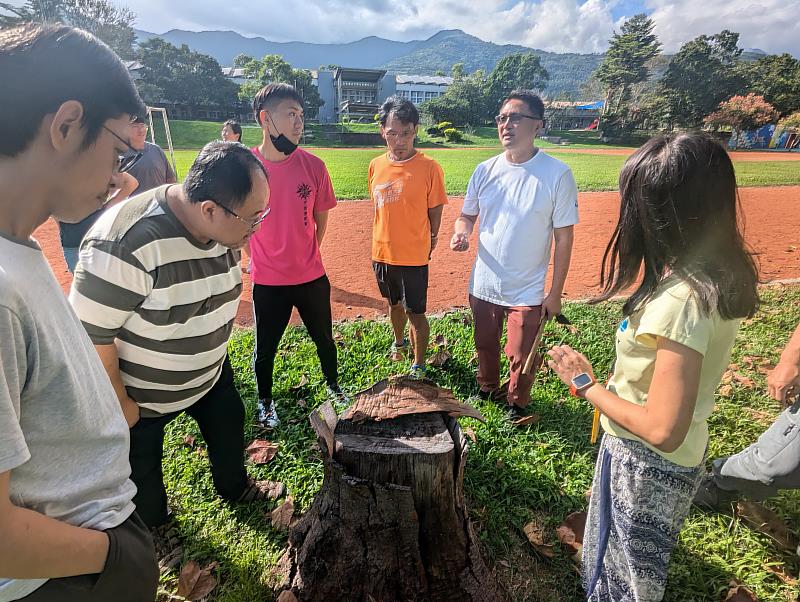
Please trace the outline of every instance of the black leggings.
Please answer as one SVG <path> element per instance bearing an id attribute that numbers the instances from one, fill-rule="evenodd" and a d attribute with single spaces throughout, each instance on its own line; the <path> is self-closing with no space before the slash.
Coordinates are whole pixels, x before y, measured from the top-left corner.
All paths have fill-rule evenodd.
<path id="1" fill-rule="evenodd" d="M 338 382 L 337 369 L 337 350 L 332 331 L 332 318 L 330 300 L 330 283 L 326 275 L 305 284 L 280 286 L 254 284 L 253 289 L 253 300 L 256 328 L 256 342 L 254 356 L 254 370 L 260 399 L 272 399 L 274 362 L 280 341 L 290 320 L 293 307 L 297 308 L 299 315 L 316 347 L 323 374 L 328 385 L 336 386 Z"/>

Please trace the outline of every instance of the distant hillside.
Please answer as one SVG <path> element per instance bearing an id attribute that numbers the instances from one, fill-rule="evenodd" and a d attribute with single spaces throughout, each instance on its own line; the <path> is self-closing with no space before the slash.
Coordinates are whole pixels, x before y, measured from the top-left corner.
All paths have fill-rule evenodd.
<path id="1" fill-rule="evenodd" d="M 316 69 L 323 65 L 334 64 L 353 67 L 377 68 L 382 64 L 416 50 L 425 41 L 398 42 L 372 36 L 354 42 L 339 44 L 319 44 L 300 42 L 272 42 L 260 37 L 248 38 L 232 31 L 211 31 L 195 32 L 180 30 L 171 30 L 161 35 L 136 30 L 138 41 L 144 41 L 153 37 L 159 37 L 177 46 L 185 43 L 193 50 L 212 56 L 223 66 L 231 66 L 235 56 L 242 53 L 259 58 L 269 54 L 279 54 L 288 62 L 298 68 Z"/>
<path id="2" fill-rule="evenodd" d="M 138 41 L 144 41 L 152 37 L 160 37 L 175 45 L 186 44 L 192 49 L 212 56 L 224 66 L 232 65 L 234 57 L 241 53 L 257 57 L 277 53 L 295 67 L 313 69 L 330 64 L 362 68 L 384 68 L 393 73 L 431 75 L 440 70 L 449 75 L 453 63 L 464 62 L 467 73 L 479 69 L 490 71 L 503 56 L 518 52 L 533 52 L 541 56 L 542 63 L 550 74 L 550 81 L 545 91 L 547 96 L 554 97 L 565 93 L 578 99 L 580 87 L 602 60 L 602 55 L 560 54 L 536 50 L 517 45 L 498 45 L 467 34 L 460 30 L 443 30 L 426 40 L 399 42 L 372 36 L 347 44 L 316 44 L 300 42 L 281 43 L 268 41 L 260 37 L 248 38 L 231 31 L 215 31 L 193 32 L 174 29 L 160 35 L 136 30 Z"/>
<path id="3" fill-rule="evenodd" d="M 553 53 L 517 45 L 499 45 L 481 40 L 458 30 L 440 32 L 432 38 L 426 41 L 424 46 L 410 53 L 388 62 L 381 66 L 392 72 L 431 75 L 440 70 L 448 74 L 453 64 L 460 62 L 464 63 L 466 72 L 472 72 L 478 69 L 490 72 L 499 60 L 510 53 L 531 52 L 540 56 L 542 64 L 551 76 L 545 91 L 547 96 L 554 97 L 565 94 L 578 98 L 581 86 L 602 61 L 603 55 L 597 54 Z"/>

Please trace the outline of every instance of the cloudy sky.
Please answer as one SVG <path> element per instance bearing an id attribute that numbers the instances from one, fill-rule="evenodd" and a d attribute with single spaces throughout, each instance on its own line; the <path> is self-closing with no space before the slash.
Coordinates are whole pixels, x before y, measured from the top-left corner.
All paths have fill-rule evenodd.
<path id="1" fill-rule="evenodd" d="M 644 11 L 654 19 L 657 33 L 667 52 L 674 52 L 684 42 L 701 34 L 712 34 L 724 29 L 740 32 L 740 47 L 761 49 L 771 53 L 789 52 L 800 58 L 800 0 L 373 0 L 227 0 L 223 3 L 209 0 L 111 0 L 130 7 L 138 16 L 136 27 L 158 33 L 174 28 L 193 30 L 232 30 L 250 36 L 261 36 L 273 41 L 346 42 L 372 35 L 403 41 L 426 38 L 442 29 L 461 29 L 484 40 L 500 43 L 513 43 L 556 52 L 603 52 L 610 36 L 626 17 Z"/>

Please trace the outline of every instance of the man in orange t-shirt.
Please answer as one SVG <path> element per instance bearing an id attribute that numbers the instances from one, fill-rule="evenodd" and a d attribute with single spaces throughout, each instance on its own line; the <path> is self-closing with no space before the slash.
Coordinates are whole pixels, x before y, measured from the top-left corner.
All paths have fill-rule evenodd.
<path id="1" fill-rule="evenodd" d="M 412 376 L 420 378 L 425 376 L 425 354 L 429 339 L 429 326 L 426 315 L 428 280 L 428 263 L 432 252 L 436 245 L 443 207 L 447 202 L 443 172 L 439 164 L 414 148 L 414 142 L 419 122 L 419 115 L 416 108 L 409 100 L 394 96 L 386 100 L 379 112 L 381 135 L 387 142 L 388 152 L 372 160 L 369 169 L 369 190 L 375 209 L 372 248 L 373 267 L 381 294 L 388 300 L 390 317 L 394 333 L 394 341 L 391 351 L 392 359 L 400 360 L 410 346 L 404 335 L 406 323 L 410 322 L 410 345 L 413 350 Z"/>

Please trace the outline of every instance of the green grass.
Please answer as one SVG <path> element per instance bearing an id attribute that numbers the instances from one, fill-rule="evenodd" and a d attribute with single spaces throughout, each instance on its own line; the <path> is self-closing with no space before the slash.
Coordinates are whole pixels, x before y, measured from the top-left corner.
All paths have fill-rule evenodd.
<path id="1" fill-rule="evenodd" d="M 355 149 L 321 149 L 312 147 L 307 150 L 324 160 L 329 170 L 336 194 L 339 199 L 368 199 L 367 173 L 370 160 L 385 151 L 379 148 Z M 616 190 L 620 169 L 625 160 L 625 156 L 561 153 L 552 153 L 559 159 L 565 162 L 572 168 L 579 191 L 593 191 Z M 464 195 L 470 175 L 479 163 L 497 154 L 499 149 L 478 148 L 474 149 L 424 149 L 425 153 L 438 161 L 444 170 L 447 192 L 451 195 Z M 800 184 L 800 170 L 796 162 L 754 162 L 736 161 L 735 165 L 739 186 L 758 186 Z M 198 151 L 175 151 L 179 176 L 184 176 Z"/>
<path id="2" fill-rule="evenodd" d="M 515 602 L 581 600 L 580 585 L 567 556 L 560 553 L 551 561 L 538 557 L 527 544 L 520 529 L 535 515 L 552 530 L 570 512 L 586 508 L 584 494 L 591 481 L 596 448 L 588 443 L 592 411 L 586 403 L 571 397 L 553 375 L 547 372 L 533 390 L 534 408 L 543 418 L 529 429 L 515 429 L 504 419 L 502 410 L 490 402 L 475 401 L 488 422 L 461 418 L 462 426 L 473 428 L 478 440 L 471 448 L 464 478 L 470 513 L 488 560 Z M 286 536 L 272 529 L 265 514 L 274 504 L 254 504 L 232 507 L 215 498 L 202 438 L 194 422 L 184 415 L 168 428 L 164 468 L 169 496 L 184 538 L 187 557 L 202 562 L 219 561 L 221 582 L 214 594 L 214 601 L 235 602 L 269 599 L 270 572 L 286 544 Z M 752 530 L 728 513 L 712 514 L 692 511 L 671 562 L 666 601 L 721 600 L 732 577 L 751 587 L 762 601 L 796 600 L 796 592 L 763 568 L 767 563 L 784 565 L 785 571 L 796 576 L 800 567 L 796 556 L 777 550 L 767 537 Z M 280 444 L 279 454 L 269 465 L 249 468 L 255 476 L 280 480 L 287 484 L 300 512 L 307 510 L 322 481 L 322 463 L 306 414 L 324 400 L 324 385 L 313 345 L 303 328 L 291 328 L 285 335 L 277 357 L 275 391 L 284 424 L 272 438 Z M 764 375 L 746 367 L 741 357 L 757 355 L 775 361 L 800 317 L 800 286 L 765 289 L 763 310 L 741 328 L 732 361 L 741 364 L 740 373 L 756 381 L 754 390 L 735 385 L 731 398 L 718 397 L 717 410 L 710 420 L 711 439 L 709 458 L 743 449 L 764 429 L 747 409 L 765 412 L 768 420 L 779 412 L 777 404 L 767 399 Z M 342 383 L 349 391 L 357 391 L 405 367 L 390 364 L 386 357 L 391 338 L 388 322 L 356 321 L 336 325 Z M 467 315 L 454 311 L 432 321 L 432 332 L 446 336 L 454 358 L 441 369 L 431 369 L 431 377 L 464 400 L 476 393 L 471 325 Z M 565 311 L 580 331 L 566 342 L 586 353 L 600 372 L 611 363 L 614 327 L 619 319 L 619 304 L 610 303 L 597 306 L 566 304 Z M 237 330 L 229 345 L 230 355 L 249 418 L 254 415 L 255 389 L 251 366 L 253 336 L 250 330 Z M 784 493 L 767 504 L 795 526 L 800 518 L 800 491 Z M 162 577 L 162 592 L 175 592 L 176 574 Z M 544 336 L 551 343 L 562 335 L 553 324 Z M 193 435 L 198 441 L 197 451 L 183 445 L 185 435 Z M 296 400 L 304 399 L 307 407 L 301 409 Z M 248 442 L 256 433 L 247 429 Z M 296 387 L 305 376 L 308 384 Z"/>

